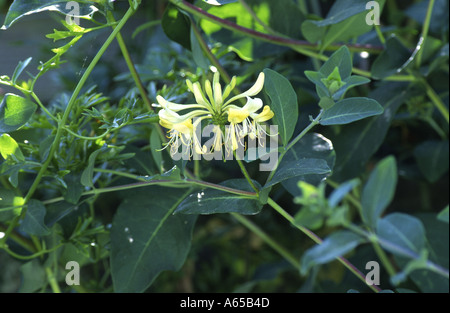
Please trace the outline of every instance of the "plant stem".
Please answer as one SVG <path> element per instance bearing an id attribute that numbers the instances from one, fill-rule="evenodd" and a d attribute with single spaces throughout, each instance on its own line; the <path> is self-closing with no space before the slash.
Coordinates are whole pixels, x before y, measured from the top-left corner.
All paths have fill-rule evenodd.
<path id="1" fill-rule="evenodd" d="M 132 60 L 129 52 L 122 36 L 120 32 L 117 32 L 116 39 L 118 43 L 123 56 L 131 75 L 135 83 L 144 102 L 150 112 L 153 112 L 152 104 L 143 85 L 138 73 L 137 72 L 134 64 Z M 113 15 L 111 11 L 107 11 L 107 20 L 110 24 L 116 22 Z"/>
<path id="2" fill-rule="evenodd" d="M 321 244 L 323 240 L 312 231 L 302 226 L 296 224 L 293 217 L 274 201 L 269 197 L 267 203 L 274 209 L 289 222 L 295 227 L 301 231 L 316 243 Z M 356 276 L 367 285 L 364 274 L 361 272 L 351 263 L 344 257 L 337 257 L 338 261 L 344 265 L 348 269 Z M 382 290 L 374 285 L 368 285 L 373 291 L 378 292 Z"/>
<path id="3" fill-rule="evenodd" d="M 291 264 L 297 269 L 299 269 L 300 265 L 296 257 L 295 257 L 287 250 L 275 241 L 258 226 L 251 221 L 247 218 L 240 214 L 236 213 L 230 213 L 235 218 L 242 224 L 262 239 L 271 247 L 287 260 Z"/>
<path id="4" fill-rule="evenodd" d="M 433 9 L 435 2 L 435 0 L 430 0 L 428 6 L 423 26 L 422 31 L 421 37 L 422 41 L 421 47 L 418 52 L 416 59 L 416 64 L 417 68 L 419 68 L 421 64 L 423 52 L 428 34 Z"/>
<path id="5" fill-rule="evenodd" d="M 425 86 L 427 95 L 433 103 L 438 111 L 440 112 L 445 119 L 448 124 L 449 122 L 449 112 L 446 106 L 441 99 L 436 93 L 434 90 L 428 83 L 424 78 L 422 81 Z"/>
<path id="6" fill-rule="evenodd" d="M 51 288 L 54 293 L 61 293 L 61 291 L 55 276 L 51 269 L 48 267 L 46 267 L 45 270 L 47 275 L 47 279 L 50 284 Z"/>
<path id="7" fill-rule="evenodd" d="M 133 62 L 122 35 L 119 31 L 116 36 L 116 39 L 118 43 L 125 61 L 132 77 L 147 108 L 149 112 L 154 112 L 151 101 L 148 97 L 146 89 L 144 87 L 139 75 Z M 155 127 L 162 142 L 165 142 L 165 136 L 163 131 L 159 125 L 156 125 Z M 111 11 L 107 11 L 107 18 L 108 22 L 112 23 L 116 22 L 113 15 Z"/>

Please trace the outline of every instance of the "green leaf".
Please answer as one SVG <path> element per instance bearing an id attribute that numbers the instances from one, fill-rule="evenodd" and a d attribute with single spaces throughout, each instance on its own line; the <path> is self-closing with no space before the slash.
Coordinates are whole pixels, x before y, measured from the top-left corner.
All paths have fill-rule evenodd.
<path id="1" fill-rule="evenodd" d="M 68 202 L 73 204 L 77 204 L 81 196 L 84 189 L 83 185 L 81 184 L 80 175 L 75 175 L 71 173 L 71 174 L 66 175 L 63 180 L 67 184 L 67 188 L 65 191 L 64 195 L 64 199 Z"/>
<path id="2" fill-rule="evenodd" d="M 168 38 L 181 45 L 187 50 L 191 50 L 190 25 L 190 21 L 188 16 L 183 13 L 174 5 L 169 3 L 164 13 L 161 23 L 163 29 Z"/>
<path id="3" fill-rule="evenodd" d="M 366 11 L 366 7 L 367 1 L 365 0 L 338 0 L 334 1 L 333 5 L 324 20 L 317 22 L 317 26 L 326 26 L 336 24 L 349 18 L 353 16 Z"/>
<path id="4" fill-rule="evenodd" d="M 332 192 L 328 198 L 328 203 L 331 208 L 335 208 L 341 201 L 344 197 L 361 183 L 361 181 L 357 178 L 351 180 L 343 183 L 337 188 Z"/>
<path id="5" fill-rule="evenodd" d="M 448 224 L 449 224 L 449 205 L 447 205 L 447 207 L 442 210 L 437 216 L 438 220 L 442 221 Z"/>
<path id="6" fill-rule="evenodd" d="M 396 161 L 393 156 L 389 156 L 379 162 L 370 175 L 368 180 L 365 184 L 362 193 L 361 201 L 362 209 L 362 217 L 364 222 L 369 226 L 374 228 L 377 224 L 379 218 L 392 200 L 395 193 L 397 182 L 397 170 Z"/>
<path id="7" fill-rule="evenodd" d="M 162 158 L 161 143 L 162 145 L 158 132 L 156 128 L 159 126 L 155 126 L 152 131 L 150 137 L 150 150 L 154 161 L 159 171 L 161 171 L 162 167 Z"/>
<path id="8" fill-rule="evenodd" d="M 17 142 L 8 134 L 2 134 L 0 137 L 0 153 L 5 160 L 9 158 L 10 156 L 14 155 L 18 160 L 23 161 L 24 161 L 24 157 Z"/>
<path id="9" fill-rule="evenodd" d="M 336 67 L 339 69 L 339 74 L 343 80 L 347 79 L 351 75 L 353 67 L 353 63 L 349 49 L 345 46 L 342 46 L 330 56 L 328 60 L 323 64 L 319 71 L 323 77 L 328 77 L 334 71 Z"/>
<path id="10" fill-rule="evenodd" d="M 271 101 L 271 105 L 270 106 L 274 113 L 274 118 L 278 126 L 278 130 L 285 147 L 293 135 L 298 118 L 298 108 L 297 95 L 290 83 L 285 77 L 274 71 L 269 69 L 264 69 L 265 79 L 264 89 Z"/>
<path id="11" fill-rule="evenodd" d="M 422 173 L 429 182 L 433 183 L 437 181 L 440 177 L 448 171 L 449 165 L 449 144 L 448 140 L 444 141 L 428 141 L 424 142 L 417 146 L 414 150 L 414 155 L 418 165 Z"/>
<path id="12" fill-rule="evenodd" d="M 328 166 L 326 160 L 322 159 L 309 159 L 305 158 L 297 159 L 287 159 L 283 158 L 274 175 L 271 181 L 267 182 L 264 188 L 268 188 L 278 183 L 294 177 L 316 174 L 314 175 L 323 175 L 331 173 L 331 170 Z"/>
<path id="13" fill-rule="evenodd" d="M 256 199 L 252 199 L 247 196 L 235 194 L 220 190 L 212 189 L 207 189 L 190 194 L 179 206 L 178 206 L 174 213 L 195 214 L 206 214 L 229 213 L 234 212 L 247 215 L 251 215 L 259 213 L 261 210 L 263 205 Z M 255 192 L 245 179 L 232 179 L 223 182 L 219 185 L 239 190 Z M 257 182 L 253 182 L 259 187 Z"/>
<path id="14" fill-rule="evenodd" d="M 405 47 L 397 37 L 393 36 L 388 38 L 386 42 L 386 48 L 377 58 L 373 63 L 371 70 L 372 77 L 374 78 L 381 79 L 400 72 L 408 60 L 411 56 L 411 52 Z"/>
<path id="15" fill-rule="evenodd" d="M 191 27 L 190 36 L 192 52 L 192 56 L 197 66 L 205 70 L 209 70 L 210 63 L 206 56 L 205 55 L 195 34 L 193 27 Z"/>
<path id="16" fill-rule="evenodd" d="M 337 231 L 328 237 L 320 244 L 315 246 L 304 253 L 301 259 L 301 272 L 303 276 L 308 272 L 310 268 L 316 265 L 325 264 L 353 250 L 360 244 L 364 242 L 363 238 L 349 231 Z"/>
<path id="17" fill-rule="evenodd" d="M 405 250 L 419 254 L 425 248 L 426 240 L 425 229 L 421 221 L 417 218 L 407 214 L 401 213 L 392 213 L 383 218 L 378 220 L 376 227 L 376 232 L 379 238 L 384 240 L 380 242 L 383 247 L 389 251 L 397 255 L 404 256 L 404 254 L 395 247 L 399 247 Z M 383 241 L 390 243 L 389 245 L 383 244 Z"/>
<path id="18" fill-rule="evenodd" d="M 139 191 L 131 192 L 127 198 L 121 203 L 113 220 L 111 231 L 111 271 L 115 292 L 144 292 L 162 271 L 169 270 L 176 271 L 181 268 L 190 249 L 191 236 L 196 219 L 196 215 L 172 215 L 174 210 L 185 196 L 182 192 L 172 193 L 166 188 L 153 186 Z"/>
<path id="19" fill-rule="evenodd" d="M 0 132 L 11 132 L 16 130 L 25 125 L 37 109 L 37 105 L 31 101 L 11 93 L 7 93 L 3 99 L 0 104 Z"/>
<path id="20" fill-rule="evenodd" d="M 325 161 L 329 170 L 332 170 L 334 166 L 336 155 L 333 148 L 333 145 L 330 140 L 319 134 L 315 133 L 308 133 L 291 148 L 285 155 L 280 163 L 280 167 L 288 166 L 288 164 L 304 159 L 320 159 Z M 329 176 L 330 172 L 327 169 L 326 173 L 320 174 L 309 174 L 298 176 L 282 181 L 283 186 L 293 197 L 300 195 L 300 191 L 298 187 L 298 181 L 301 180 L 317 186 L 325 177 Z"/>
<path id="21" fill-rule="evenodd" d="M 44 236 L 50 234 L 50 231 L 46 225 L 45 226 L 44 220 L 46 212 L 46 209 L 42 202 L 32 199 L 29 200 L 27 209 L 25 217 L 21 225 L 20 226 L 20 230 L 30 235 Z"/>
<path id="22" fill-rule="evenodd" d="M 40 263 L 38 259 L 34 259 L 20 266 L 20 270 L 22 277 L 22 282 L 19 291 L 21 293 L 31 293 L 37 291 L 42 288 L 47 284 L 47 279 L 44 268 Z"/>
<path id="23" fill-rule="evenodd" d="M 74 14 L 73 8 L 67 5 L 68 0 L 14 0 L 9 9 L 4 20 L 4 24 L 1 29 L 4 30 L 8 29 L 11 25 L 24 16 L 45 11 L 56 11 L 66 15 L 67 14 Z M 80 7 L 79 17 L 88 19 L 98 10 L 95 6 L 91 5 L 93 3 L 83 3 L 83 1 L 76 1 L 79 3 Z"/>
<path id="24" fill-rule="evenodd" d="M 11 78 L 11 82 L 14 84 L 16 84 L 18 78 L 31 61 L 32 59 L 32 57 L 30 57 L 25 60 L 18 63 L 17 67 L 15 69 L 13 74 Z"/>
<path id="25" fill-rule="evenodd" d="M 292 27 L 293 23 L 298 24 L 304 20 L 304 16 L 295 3 L 291 0 L 247 0 L 246 2 L 252 10 L 256 16 L 273 30 L 292 38 L 300 38 L 301 34 L 300 27 Z M 270 55 L 275 55 L 288 49 L 286 47 L 282 47 L 257 40 L 252 38 L 223 28 L 213 22 L 203 19 L 199 22 L 206 35 L 210 36 L 216 41 L 221 43 L 229 51 L 233 51 L 241 58 L 247 61 L 251 61 Z M 251 29 L 258 32 L 267 33 L 267 31 L 260 23 L 255 21 L 251 14 L 239 3 L 232 3 L 222 6 L 214 6 L 206 8 L 208 13 L 235 23 L 243 27 Z"/>
<path id="26" fill-rule="evenodd" d="M 333 98 L 334 100 L 338 100 L 343 97 L 348 90 L 353 87 L 369 83 L 370 79 L 361 76 L 353 75 L 343 80 L 345 84 L 338 90 L 333 94 Z"/>
<path id="27" fill-rule="evenodd" d="M 362 97 L 355 97 L 351 98 L 344 99 L 338 102 L 332 107 L 324 112 L 320 121 L 320 124 L 325 125 L 339 125 L 351 123 L 372 116 L 379 115 L 383 113 L 383 108 L 376 100 Z"/>
<path id="28" fill-rule="evenodd" d="M 417 215 L 425 228 L 427 239 L 427 247 L 429 254 L 428 256 L 429 260 L 440 266 L 448 271 L 449 265 L 449 225 L 440 221 L 436 220 L 435 214 L 427 213 Z M 420 269 L 412 272 L 409 276 L 415 284 L 419 287 L 422 292 L 431 293 L 449 293 L 449 282 L 448 277 L 445 277 L 428 269 Z M 398 262 L 402 267 L 404 259 L 396 258 Z"/>
<path id="29" fill-rule="evenodd" d="M 0 221 L 11 221 L 15 217 L 19 215 L 22 209 L 21 205 L 22 206 L 25 202 L 23 197 L 16 196 L 14 192 L 10 190 L 0 188 Z M 8 209 L 3 211 L 1 208 L 16 207 L 18 208 L 12 209 Z"/>
<path id="30" fill-rule="evenodd" d="M 91 153 L 90 157 L 89 155 L 88 163 L 87 167 L 83 170 L 81 177 L 81 184 L 86 187 L 94 187 L 93 182 L 93 177 L 94 167 L 96 159 L 100 152 L 104 151 L 103 147 Z"/>
<path id="31" fill-rule="evenodd" d="M 382 85 L 370 94 L 368 98 L 372 98 L 383 104 L 384 113 L 364 120 L 341 126 L 340 131 L 336 136 L 330 136 L 337 154 L 336 165 L 333 169 L 333 174 L 332 179 L 338 182 L 342 182 L 360 175 L 370 158 L 378 149 L 383 142 L 393 119 L 399 107 L 404 103 L 406 96 L 406 84 L 402 83 L 387 83 Z"/>
<path id="32" fill-rule="evenodd" d="M 337 23 L 335 19 L 327 19 L 320 21 L 316 21 L 308 20 L 303 23 L 301 27 L 302 28 L 302 32 L 307 40 L 312 43 L 320 42 L 321 51 L 322 51 L 331 44 L 337 42 L 345 42 L 350 39 L 355 38 L 368 32 L 371 30 L 372 26 L 366 23 L 366 13 L 363 12 L 356 15 L 351 16 Z"/>

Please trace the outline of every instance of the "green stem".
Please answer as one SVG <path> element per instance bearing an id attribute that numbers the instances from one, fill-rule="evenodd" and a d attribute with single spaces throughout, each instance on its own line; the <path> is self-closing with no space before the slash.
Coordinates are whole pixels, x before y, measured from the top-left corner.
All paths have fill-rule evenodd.
<path id="1" fill-rule="evenodd" d="M 116 38 L 125 61 L 133 79 L 139 91 L 141 96 L 149 111 L 153 112 L 152 104 L 143 85 L 138 73 L 132 60 L 129 52 L 122 36 L 120 32 L 117 32 Z M 113 15 L 111 11 L 107 11 L 107 20 L 110 24 L 116 22 Z"/>
<path id="2" fill-rule="evenodd" d="M 375 25 L 374 27 L 378 36 L 379 39 L 382 44 L 384 45 L 386 41 L 384 36 L 381 30 L 379 25 Z"/>
<path id="3" fill-rule="evenodd" d="M 421 64 L 422 60 L 423 52 L 428 34 L 433 9 L 435 2 L 435 0 L 430 0 L 428 6 L 427 11 L 422 30 L 421 38 L 422 44 L 421 42 L 421 47 L 418 52 L 416 59 L 416 64 L 417 68 L 419 68 Z"/>
<path id="4" fill-rule="evenodd" d="M 440 112 L 445 119 L 448 124 L 449 122 L 449 112 L 447 108 L 441 99 L 434 90 L 428 83 L 424 78 L 422 81 L 425 86 L 427 95 L 433 103 L 438 111 Z"/>
<path id="5" fill-rule="evenodd" d="M 274 209 L 290 223 L 296 228 L 300 230 L 317 244 L 320 244 L 324 241 L 312 231 L 302 226 L 296 224 L 293 217 L 274 201 L 269 197 L 267 203 Z M 338 261 L 344 265 L 348 269 L 357 277 L 366 284 L 367 284 L 363 273 L 359 271 L 356 267 L 345 258 L 343 257 L 337 257 Z M 374 285 L 368 285 L 373 291 L 378 292 L 382 290 Z"/>
<path id="6" fill-rule="evenodd" d="M 125 61 L 132 77 L 147 108 L 149 112 L 154 112 L 152 105 L 152 103 L 148 97 L 146 89 L 144 87 L 139 75 L 133 62 L 130 54 L 123 38 L 123 37 L 119 31 L 116 36 L 116 39 L 118 43 Z M 158 125 L 155 127 L 162 142 L 165 142 L 166 138 L 162 129 Z M 108 22 L 112 23 L 116 22 L 113 15 L 111 11 L 107 11 L 107 18 Z"/>
<path id="7" fill-rule="evenodd" d="M 55 276 L 51 269 L 52 268 L 46 267 L 45 270 L 47 275 L 47 279 L 50 284 L 51 288 L 54 293 L 61 293 L 61 291 Z"/>
<path id="8" fill-rule="evenodd" d="M 262 239 L 272 248 L 297 269 L 301 268 L 299 262 L 295 256 L 294 256 L 287 250 L 274 240 L 259 227 L 247 218 L 237 213 L 230 213 L 235 218 L 242 224 Z"/>
<path id="9" fill-rule="evenodd" d="M 65 128 L 63 129 L 72 135 L 78 138 L 85 140 L 96 140 L 104 138 L 104 137 L 110 133 L 110 131 L 109 129 L 104 133 L 101 135 L 93 137 L 83 136 L 76 133 L 71 130 L 67 127 L 63 127 Z"/>

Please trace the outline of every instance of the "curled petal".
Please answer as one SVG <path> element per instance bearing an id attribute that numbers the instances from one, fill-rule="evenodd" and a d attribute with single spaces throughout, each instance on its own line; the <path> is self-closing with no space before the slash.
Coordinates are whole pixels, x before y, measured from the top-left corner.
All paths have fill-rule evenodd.
<path id="1" fill-rule="evenodd" d="M 250 114 L 254 113 L 260 109 L 263 105 L 263 103 L 261 99 L 257 98 L 253 98 L 247 97 L 247 103 L 244 105 L 243 109 L 246 109 Z"/>
<path id="2" fill-rule="evenodd" d="M 251 114 L 251 116 L 257 123 L 264 122 L 271 119 L 274 115 L 274 113 L 270 108 L 268 105 L 264 106 L 264 107 L 262 112 L 258 114 Z"/>
<path id="3" fill-rule="evenodd" d="M 257 80 L 253 86 L 248 90 L 243 93 L 229 99 L 225 104 L 226 105 L 238 99 L 246 97 L 254 96 L 259 93 L 262 89 L 264 85 L 264 79 L 265 77 L 263 72 L 262 71 L 259 75 Z"/>

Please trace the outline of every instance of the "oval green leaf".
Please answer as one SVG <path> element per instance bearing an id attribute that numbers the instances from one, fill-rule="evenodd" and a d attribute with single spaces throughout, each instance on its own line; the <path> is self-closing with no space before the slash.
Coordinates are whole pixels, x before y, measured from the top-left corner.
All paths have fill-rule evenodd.
<path id="1" fill-rule="evenodd" d="M 298 118 L 298 108 L 297 95 L 294 90 L 288 79 L 273 70 L 264 69 L 265 79 L 264 89 L 271 101 L 271 108 L 275 114 L 274 119 L 278 126 L 279 133 L 282 139 L 283 144 L 285 147 L 293 135 Z"/>
<path id="2" fill-rule="evenodd" d="M 375 100 L 367 98 L 361 97 L 350 98 L 344 99 L 338 102 L 332 107 L 325 111 L 320 121 L 320 124 L 325 125 L 339 125 L 346 124 L 363 119 L 369 117 L 382 114 L 384 110 L 382 106 Z"/>
<path id="3" fill-rule="evenodd" d="M 3 99 L 0 104 L 0 132 L 11 132 L 16 130 L 25 125 L 37 109 L 37 105 L 33 102 L 29 100 L 14 94 L 8 93 Z"/>
<path id="4" fill-rule="evenodd" d="M 111 234 L 111 270 L 114 288 L 116 292 L 144 292 L 162 271 L 169 270 L 178 271 L 183 264 L 190 249 L 191 238 L 196 216 L 192 215 L 173 215 L 173 212 L 186 195 L 183 191 L 175 192 L 171 191 L 166 188 L 153 186 L 143 190 L 130 192 L 127 197 L 120 205 L 112 223 Z"/>
<path id="5" fill-rule="evenodd" d="M 377 225 L 377 221 L 394 197 L 397 183 L 397 170 L 396 161 L 393 156 L 389 156 L 378 163 L 376 167 L 370 175 L 368 180 L 364 186 L 361 199 L 363 221 L 369 226 L 373 228 Z"/>

